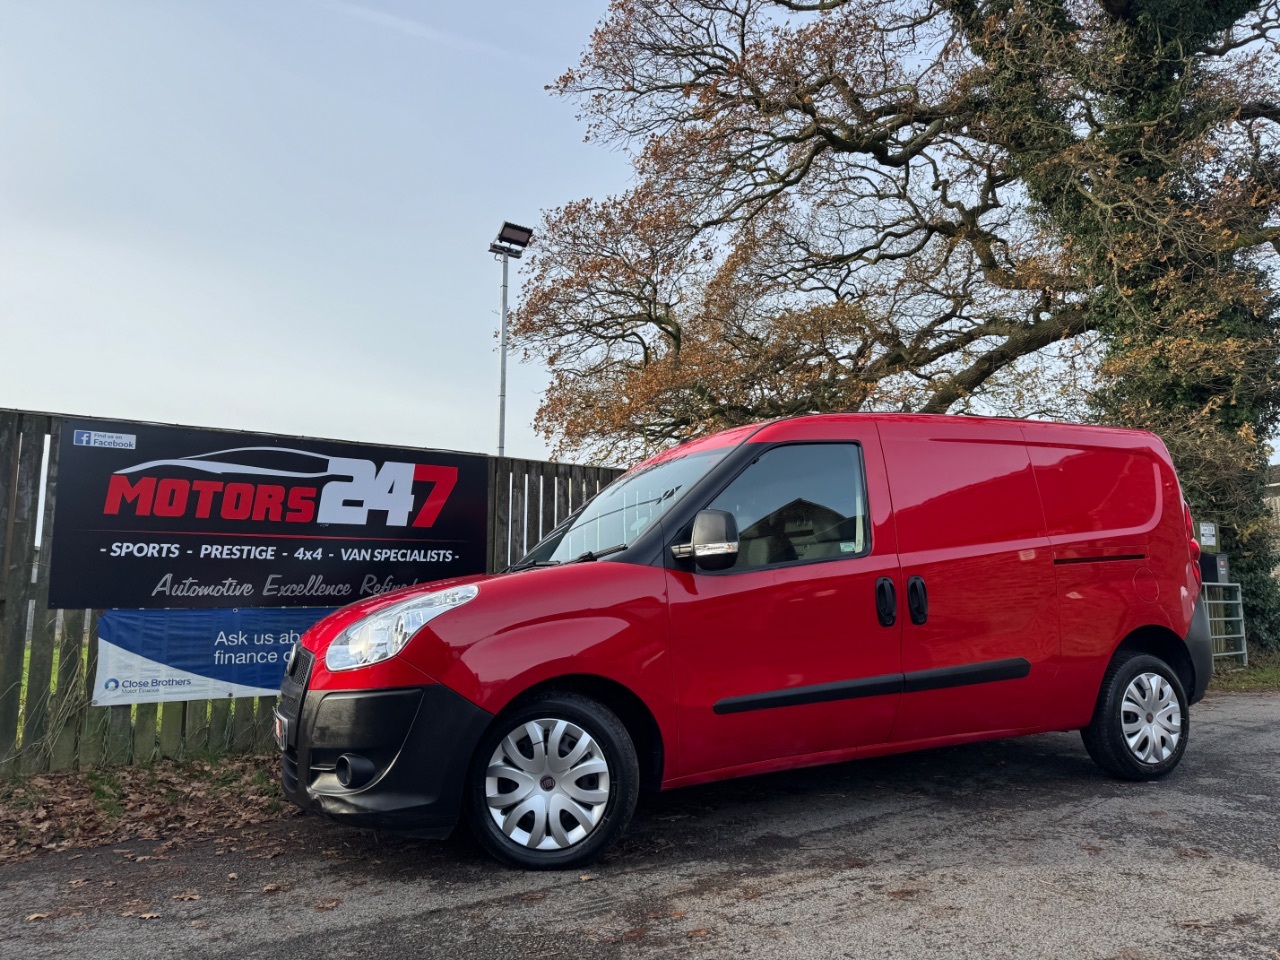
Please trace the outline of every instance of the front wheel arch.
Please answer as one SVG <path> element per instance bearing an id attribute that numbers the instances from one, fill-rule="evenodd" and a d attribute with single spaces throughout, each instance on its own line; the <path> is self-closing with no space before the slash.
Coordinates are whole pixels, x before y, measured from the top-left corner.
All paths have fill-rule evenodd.
<path id="1" fill-rule="evenodd" d="M 595 674 L 570 674 L 544 680 L 519 694 L 502 711 L 555 692 L 563 691 L 577 694 L 598 702 L 610 710 L 622 721 L 634 743 L 640 767 L 642 793 L 649 794 L 658 792 L 664 779 L 666 756 L 664 740 L 661 729 L 654 715 L 644 700 L 622 683 Z"/>

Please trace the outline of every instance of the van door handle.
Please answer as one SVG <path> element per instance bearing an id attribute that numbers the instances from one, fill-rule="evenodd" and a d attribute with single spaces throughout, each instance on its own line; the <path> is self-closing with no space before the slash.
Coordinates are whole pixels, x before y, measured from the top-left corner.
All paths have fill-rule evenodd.
<path id="1" fill-rule="evenodd" d="M 923 625 L 928 619 L 928 602 L 927 591 L 923 579 L 917 575 L 909 578 L 907 587 L 909 612 L 912 623 L 916 625 Z"/>
<path id="2" fill-rule="evenodd" d="M 892 579 L 885 577 L 877 579 L 876 588 L 876 604 L 879 623 L 885 627 L 893 626 L 896 621 L 896 591 Z"/>

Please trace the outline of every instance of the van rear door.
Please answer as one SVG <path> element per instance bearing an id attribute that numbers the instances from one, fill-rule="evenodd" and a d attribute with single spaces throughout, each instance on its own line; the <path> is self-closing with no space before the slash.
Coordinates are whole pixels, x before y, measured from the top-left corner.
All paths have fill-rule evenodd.
<path id="1" fill-rule="evenodd" d="M 891 737 L 897 742 L 976 732 L 1033 728 L 1044 723 L 1060 652 L 1056 590 L 1052 556 L 1029 456 L 1017 424 L 992 419 L 924 418 L 884 418 L 879 427 L 892 492 L 905 591 L 917 608 L 904 624 L 903 645 L 904 696 Z"/>

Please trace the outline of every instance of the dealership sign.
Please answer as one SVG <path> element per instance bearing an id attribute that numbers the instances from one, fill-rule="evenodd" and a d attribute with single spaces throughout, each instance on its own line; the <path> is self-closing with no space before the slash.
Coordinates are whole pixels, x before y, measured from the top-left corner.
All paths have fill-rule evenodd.
<path id="1" fill-rule="evenodd" d="M 488 460 L 481 456 L 154 425 L 68 419 L 62 425 L 49 592 L 50 608 L 191 608 L 336 607 L 398 587 L 485 571 Z"/>

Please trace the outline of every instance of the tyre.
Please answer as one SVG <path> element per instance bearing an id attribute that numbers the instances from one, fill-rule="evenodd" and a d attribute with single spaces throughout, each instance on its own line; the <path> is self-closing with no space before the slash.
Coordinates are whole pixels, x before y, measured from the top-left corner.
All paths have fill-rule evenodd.
<path id="1" fill-rule="evenodd" d="M 1115 655 L 1104 676 L 1092 721 L 1081 731 L 1085 746 L 1093 760 L 1105 771 L 1119 778 L 1131 780 L 1152 780 L 1165 776 L 1177 766 L 1185 751 L 1189 732 L 1189 718 L 1186 694 L 1176 672 L 1162 660 L 1149 654 L 1126 652 Z"/>
<path id="2" fill-rule="evenodd" d="M 638 801 L 639 767 L 634 745 L 623 723 L 604 705 L 572 692 L 547 693 L 500 716 L 480 743 L 468 774 L 466 807 L 469 823 L 481 845 L 498 859 L 526 869 L 563 869 L 579 867 L 598 858 L 627 827 Z"/>

